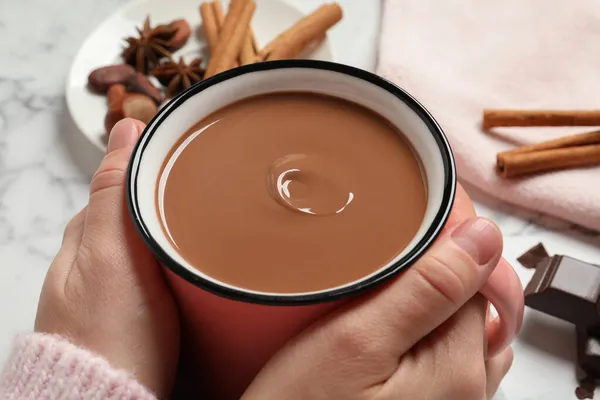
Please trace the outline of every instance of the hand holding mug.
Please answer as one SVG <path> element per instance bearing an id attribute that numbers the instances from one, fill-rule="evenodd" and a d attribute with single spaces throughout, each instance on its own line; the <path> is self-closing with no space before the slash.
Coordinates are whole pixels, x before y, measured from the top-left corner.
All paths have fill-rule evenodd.
<path id="1" fill-rule="evenodd" d="M 125 176 L 130 154 L 144 126 L 141 122 L 128 119 L 119 122 L 111 132 L 107 153 L 92 180 L 88 205 L 71 220 L 65 230 L 62 245 L 48 272 L 42 291 L 35 323 L 36 332 L 59 335 L 103 357 L 115 368 L 124 370 L 163 399 L 170 394 L 175 375 L 179 351 L 179 322 L 177 310 L 158 263 L 136 233 L 127 211 L 125 199 Z"/>
<path id="2" fill-rule="evenodd" d="M 448 399 L 481 400 L 493 396 L 512 362 L 513 352 L 509 347 L 495 357 L 486 360 L 487 343 L 485 330 L 488 303 L 484 297 L 476 294 L 489 278 L 500 259 L 503 239 L 497 227 L 485 219 L 477 219 L 467 194 L 459 186 L 456 203 L 445 235 L 414 265 L 399 278 L 379 292 L 351 302 L 320 320 L 285 346 L 264 368 L 244 395 L 243 400 L 304 399 L 390 400 L 400 398 L 437 400 Z"/>

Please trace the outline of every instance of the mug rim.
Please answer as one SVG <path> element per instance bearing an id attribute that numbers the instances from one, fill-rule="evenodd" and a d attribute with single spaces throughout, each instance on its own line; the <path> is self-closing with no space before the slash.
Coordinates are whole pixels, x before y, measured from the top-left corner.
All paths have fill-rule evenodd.
<path id="1" fill-rule="evenodd" d="M 177 96 L 159 110 L 143 131 L 134 148 L 127 168 L 126 189 L 126 202 L 135 229 L 146 245 L 164 266 L 180 277 L 198 288 L 228 299 L 256 304 L 282 306 L 294 306 L 324 303 L 359 294 L 392 278 L 412 265 L 425 253 L 440 234 L 448 219 L 454 202 L 457 182 L 456 165 L 449 141 L 442 129 L 428 110 L 410 94 L 395 84 L 373 73 L 346 65 L 327 61 L 307 60 L 280 60 L 252 64 L 235 68 L 206 79 L 192 86 Z M 255 293 L 238 288 L 218 284 L 190 271 L 173 259 L 153 238 L 146 226 L 137 200 L 137 178 L 145 148 L 162 123 L 168 118 L 171 113 L 189 99 L 205 90 L 222 82 L 239 76 L 255 72 L 289 68 L 298 68 L 324 70 L 348 75 L 384 89 L 410 108 L 426 126 L 438 146 L 444 169 L 442 202 L 429 227 L 415 246 L 399 260 L 367 278 L 337 289 L 327 289 L 312 293 L 288 295 L 284 296 L 277 294 Z"/>

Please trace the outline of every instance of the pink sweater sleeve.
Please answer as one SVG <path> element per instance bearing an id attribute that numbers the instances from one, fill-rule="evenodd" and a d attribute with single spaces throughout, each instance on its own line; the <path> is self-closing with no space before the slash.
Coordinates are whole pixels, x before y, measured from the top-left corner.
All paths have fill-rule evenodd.
<path id="1" fill-rule="evenodd" d="M 77 347 L 60 337 L 35 333 L 20 336 L 16 339 L 12 352 L 0 377 L 0 400 L 100 400 L 156 400 L 155 396 L 125 372 L 114 369 L 103 359 L 82 348 Z"/>

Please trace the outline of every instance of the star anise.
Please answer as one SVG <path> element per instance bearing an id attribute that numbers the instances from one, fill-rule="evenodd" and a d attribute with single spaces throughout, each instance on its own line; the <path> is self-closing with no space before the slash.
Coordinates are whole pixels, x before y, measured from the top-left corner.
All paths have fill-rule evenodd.
<path id="1" fill-rule="evenodd" d="M 151 27 L 149 17 L 147 17 L 144 22 L 142 29 L 136 27 L 139 37 L 129 37 L 125 39 L 128 45 L 122 52 L 122 57 L 125 63 L 131 65 L 139 72 L 146 74 L 156 66 L 162 58 L 171 57 L 169 42 L 173 37 L 177 31 L 177 27 L 169 25 L 159 25 L 155 27 Z"/>
<path id="2" fill-rule="evenodd" d="M 166 93 L 167 97 L 173 97 L 203 79 L 205 69 L 201 67 L 202 59 L 198 58 L 194 59 L 188 65 L 181 56 L 179 62 L 172 60 L 165 62 L 157 67 L 152 71 L 152 75 L 157 78 L 160 83 L 166 87 Z"/>

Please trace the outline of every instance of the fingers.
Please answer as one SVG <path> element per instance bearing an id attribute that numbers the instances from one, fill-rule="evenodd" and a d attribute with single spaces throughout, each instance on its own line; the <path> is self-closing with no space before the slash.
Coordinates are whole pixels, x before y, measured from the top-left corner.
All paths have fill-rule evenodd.
<path id="1" fill-rule="evenodd" d="M 99 245 L 98 241 L 102 242 L 103 237 L 113 239 L 121 234 L 123 223 L 123 204 L 125 204 L 125 187 L 126 173 L 131 153 L 136 142 L 143 129 L 143 123 L 131 119 L 125 119 L 117 122 L 110 135 L 107 153 L 93 177 L 90 186 L 90 196 L 86 218 L 83 242 L 85 246 Z"/>
<path id="2" fill-rule="evenodd" d="M 427 342 L 433 346 L 443 348 L 445 353 L 453 354 L 453 359 L 472 362 L 474 360 L 481 360 L 480 368 L 483 368 L 484 356 L 487 343 L 485 329 L 488 306 L 488 302 L 486 298 L 479 294 L 477 294 L 469 300 L 453 315 L 439 327 L 426 337 Z M 462 365 L 459 361 L 458 364 Z"/>
<path id="3" fill-rule="evenodd" d="M 390 394 L 389 398 L 394 398 L 412 388 L 412 392 L 423 391 L 423 382 L 414 382 L 414 376 L 427 376 L 429 382 L 436 382 L 428 387 L 426 392 L 415 398 L 450 399 L 476 399 L 483 400 L 486 392 L 486 375 L 484 355 L 486 344 L 485 324 L 488 305 L 487 299 L 477 294 L 467 302 L 449 319 L 422 340 L 400 359 L 400 365 L 393 375 L 388 381 L 385 388 Z"/>
<path id="4" fill-rule="evenodd" d="M 116 124 L 111 132 L 107 149 L 107 153 L 93 177 L 91 182 L 90 193 L 90 200 L 96 193 L 106 189 L 111 189 L 120 190 L 124 183 L 126 171 L 131 153 L 141 133 L 144 128 L 144 124 L 139 121 L 127 118 L 120 121 Z"/>
<path id="5" fill-rule="evenodd" d="M 487 361 L 486 365 L 487 375 L 487 386 L 486 390 L 488 399 L 491 399 L 496 393 L 502 381 L 510 369 L 514 359 L 514 354 L 512 348 L 509 347 L 505 350 L 495 357 Z"/>
<path id="6" fill-rule="evenodd" d="M 490 221 L 480 218 L 473 218 L 463 222 L 435 243 L 429 251 L 393 283 L 357 307 L 356 317 L 365 329 L 381 331 L 387 337 L 379 338 L 380 342 L 388 344 L 390 352 L 395 351 L 397 355 L 404 353 L 454 314 L 471 298 L 478 292 L 497 264 L 502 250 L 502 237 L 498 228 Z"/>
<path id="7" fill-rule="evenodd" d="M 78 250 L 78 258 L 87 260 L 78 264 L 82 274 L 104 274 L 108 276 L 114 273 L 114 268 L 123 267 L 131 254 L 138 251 L 139 242 L 133 243 L 135 234 L 127 212 L 125 182 L 130 155 L 144 127 L 141 122 L 131 119 L 125 119 L 117 122 L 110 135 L 107 153 L 101 163 L 90 184 L 90 196 L 85 219 L 85 224 L 80 246 Z M 91 268 L 100 265 L 105 268 Z M 87 265 L 91 271 L 85 271 Z"/>

